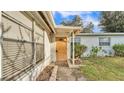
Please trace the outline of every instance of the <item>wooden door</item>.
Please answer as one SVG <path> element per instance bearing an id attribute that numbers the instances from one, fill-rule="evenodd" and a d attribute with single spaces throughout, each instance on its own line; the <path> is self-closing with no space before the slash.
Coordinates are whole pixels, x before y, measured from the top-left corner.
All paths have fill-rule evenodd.
<path id="1" fill-rule="evenodd" d="M 63 61 L 67 61 L 67 42 L 66 38 L 61 38 L 63 37 L 59 38 L 56 38 L 56 56 L 57 62 Z"/>

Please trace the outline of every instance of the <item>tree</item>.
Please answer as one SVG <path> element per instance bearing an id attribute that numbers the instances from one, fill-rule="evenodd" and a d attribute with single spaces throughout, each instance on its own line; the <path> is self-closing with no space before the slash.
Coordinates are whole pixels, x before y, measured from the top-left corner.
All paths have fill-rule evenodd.
<path id="1" fill-rule="evenodd" d="M 73 20 L 71 25 L 74 26 L 82 26 L 83 28 L 83 24 L 82 20 L 79 15 L 76 15 Z"/>
<path id="2" fill-rule="evenodd" d="M 100 25 L 102 29 L 104 32 L 124 32 L 124 11 L 105 11 L 103 13 L 102 11 L 102 16 L 101 19 L 99 27 Z"/>
<path id="3" fill-rule="evenodd" d="M 67 26 L 79 26 L 83 27 L 83 23 L 81 17 L 79 15 L 75 15 L 73 19 L 71 20 L 64 19 L 61 23 L 62 25 Z"/>
<path id="4" fill-rule="evenodd" d="M 84 27 L 82 32 L 87 33 L 93 33 L 94 24 L 91 22 L 85 27 Z"/>
<path id="5" fill-rule="evenodd" d="M 76 26 L 80 27 L 78 26 L 82 27 L 83 30 L 80 32 L 85 33 L 92 33 L 93 32 L 94 24 L 91 22 L 89 22 L 89 25 L 88 23 L 86 27 L 83 27 L 83 22 L 80 16 L 79 15 L 75 15 L 73 19 L 71 20 L 64 19 L 61 23 L 62 25 L 67 26 Z"/>
<path id="6" fill-rule="evenodd" d="M 71 20 L 63 19 L 63 22 L 62 20 L 61 25 L 68 26 L 70 26 L 72 22 Z"/>

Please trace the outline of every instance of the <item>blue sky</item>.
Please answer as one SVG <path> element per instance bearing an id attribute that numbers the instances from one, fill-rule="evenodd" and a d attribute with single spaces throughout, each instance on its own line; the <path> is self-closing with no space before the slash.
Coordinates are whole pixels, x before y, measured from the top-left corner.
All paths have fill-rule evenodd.
<path id="1" fill-rule="evenodd" d="M 53 15 L 56 25 L 60 25 L 60 23 L 61 23 L 63 19 L 68 19 L 68 20 L 72 19 L 74 15 L 79 15 L 81 18 L 83 22 L 84 26 L 85 26 L 90 22 L 92 22 L 94 24 L 94 28 L 93 31 L 96 32 L 100 32 L 100 27 L 98 25 L 100 21 L 101 12 L 99 11 L 56 11 L 52 12 L 53 14 Z"/>

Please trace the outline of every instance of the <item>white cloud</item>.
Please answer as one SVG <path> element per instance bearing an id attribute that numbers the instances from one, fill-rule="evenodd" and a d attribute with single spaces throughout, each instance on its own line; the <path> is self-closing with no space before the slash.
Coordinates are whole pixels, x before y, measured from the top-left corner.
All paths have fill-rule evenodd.
<path id="1" fill-rule="evenodd" d="M 98 26 L 100 22 L 100 21 L 95 19 L 91 16 L 87 15 L 88 16 L 81 16 L 82 20 L 83 18 L 84 27 L 90 22 L 92 22 L 94 24 L 94 28 L 93 31 L 96 32 L 100 32 L 101 28 Z"/>
<path id="2" fill-rule="evenodd" d="M 81 16 L 83 14 L 88 14 L 92 12 L 85 11 L 87 12 L 77 11 L 56 11 L 61 14 L 63 18 L 67 17 L 71 15 L 80 15 Z M 54 16 L 56 12 L 53 12 L 53 14 Z"/>
<path id="3" fill-rule="evenodd" d="M 99 20 L 95 20 L 93 17 L 89 16 L 83 17 L 82 15 L 83 22 L 86 24 L 90 22 L 92 22 L 96 27 L 99 23 Z"/>

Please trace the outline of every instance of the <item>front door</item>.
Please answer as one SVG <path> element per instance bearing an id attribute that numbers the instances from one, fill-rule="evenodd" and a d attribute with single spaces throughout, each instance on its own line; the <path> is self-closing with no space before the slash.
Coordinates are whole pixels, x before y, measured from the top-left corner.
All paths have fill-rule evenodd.
<path id="1" fill-rule="evenodd" d="M 66 62 L 67 60 L 67 38 L 65 37 L 57 37 L 56 40 L 56 57 L 57 63 Z"/>

